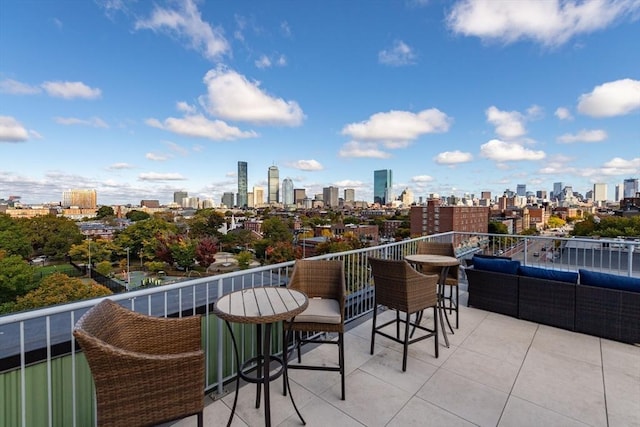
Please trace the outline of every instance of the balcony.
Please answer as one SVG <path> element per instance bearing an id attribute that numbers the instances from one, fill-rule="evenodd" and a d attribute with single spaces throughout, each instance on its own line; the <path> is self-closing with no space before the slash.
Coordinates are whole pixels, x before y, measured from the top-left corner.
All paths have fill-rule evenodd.
<path id="1" fill-rule="evenodd" d="M 374 356 L 369 354 L 371 323 L 369 319 L 355 323 L 345 335 L 346 377 L 346 401 L 340 400 L 339 374 L 290 370 L 292 393 L 308 426 L 423 426 L 427 425 L 442 426 L 521 426 L 525 425 L 570 426 L 640 426 L 640 347 L 566 331 L 471 308 L 461 307 L 460 329 L 450 336 L 450 349 L 441 344 L 439 359 L 433 358 L 433 341 L 425 340 L 409 346 L 407 372 L 401 372 L 402 346 L 377 337 Z M 243 386 L 240 391 L 238 407 L 233 425 L 263 426 L 263 410 L 254 408 L 255 386 Z M 279 426 L 297 426 L 301 424 L 288 398 L 281 395 L 282 381 L 276 381 L 272 387 L 272 423 Z M 225 426 L 234 397 L 231 393 L 216 401 L 206 397 L 205 426 Z M 312 362 L 336 360 L 336 348 L 316 348 L 305 354 L 303 360 Z M 172 425 L 178 427 L 195 427 L 195 416 Z"/>
<path id="2" fill-rule="evenodd" d="M 561 330 L 462 306 L 460 328 L 451 338 L 451 348 L 442 347 L 438 360 L 432 356 L 433 344 L 430 339 L 410 346 L 407 373 L 401 373 L 398 347 L 381 338 L 376 340 L 376 353 L 370 357 L 368 349 L 371 327 L 369 318 L 373 307 L 367 256 L 399 259 L 415 251 L 419 238 L 370 248 L 318 257 L 344 260 L 349 296 L 346 315 L 349 329 L 346 340 L 347 400 L 341 401 L 335 389 L 338 374 L 298 371 L 291 372 L 293 393 L 309 425 L 391 425 L 424 424 L 430 419 L 437 425 L 513 425 L 549 423 L 553 425 L 640 425 L 640 347 Z M 88 367 L 71 334 L 75 321 L 97 301 L 93 300 L 0 317 L 0 426 L 94 426 L 92 382 Z M 233 290 L 261 286 L 281 286 L 287 283 L 293 263 L 291 262 L 115 295 L 111 298 L 136 311 L 157 316 L 187 316 L 197 313 L 203 314 L 203 347 L 206 353 L 206 396 L 219 396 L 215 402 L 207 397 L 206 425 L 225 425 L 233 395 L 225 394 L 237 371 L 222 323 L 210 311 L 217 298 Z M 628 276 L 640 276 L 640 243 L 614 244 L 588 239 L 576 239 L 446 233 L 425 238 L 455 243 L 459 258 L 467 258 L 477 251 L 501 253 L 522 260 L 523 264 L 570 271 L 586 268 Z M 236 425 L 262 425 L 262 412 L 253 408 L 254 388 L 241 389 Z M 273 424 L 299 425 L 289 401 L 279 397 L 280 383 L 273 384 Z M 240 329 L 243 360 L 255 355 L 251 328 Z M 550 260 L 533 254 L 544 247 L 554 255 Z M 320 358 L 325 348 L 312 349 L 307 357 Z M 462 276 L 462 305 L 466 303 L 465 284 Z M 196 425 L 189 418 L 174 425 Z"/>

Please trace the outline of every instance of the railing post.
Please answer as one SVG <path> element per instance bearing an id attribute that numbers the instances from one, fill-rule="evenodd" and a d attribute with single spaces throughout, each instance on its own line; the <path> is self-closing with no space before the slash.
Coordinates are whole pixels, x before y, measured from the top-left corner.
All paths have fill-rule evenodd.
<path id="1" fill-rule="evenodd" d="M 217 326 L 217 380 L 217 393 L 220 397 L 225 394 L 223 386 L 224 385 L 223 376 L 224 349 L 222 343 L 223 343 L 223 321 L 220 319 L 218 319 Z M 223 280 L 219 278 L 218 283 L 218 292 L 217 299 L 222 298 L 223 294 Z"/>
<path id="2" fill-rule="evenodd" d="M 627 250 L 628 256 L 628 276 L 632 278 L 633 268 L 633 254 L 635 246 L 635 245 L 630 243 L 627 245 L 628 251 Z"/>

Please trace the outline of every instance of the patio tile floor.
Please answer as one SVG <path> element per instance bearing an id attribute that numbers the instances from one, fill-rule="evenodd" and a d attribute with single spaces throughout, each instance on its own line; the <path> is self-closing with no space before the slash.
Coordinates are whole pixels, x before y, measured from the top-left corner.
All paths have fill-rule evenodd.
<path id="1" fill-rule="evenodd" d="M 434 358 L 433 338 L 410 345 L 407 371 L 402 373 L 402 346 L 377 335 L 374 355 L 369 354 L 371 318 L 350 327 L 345 337 L 346 377 L 346 401 L 340 400 L 340 381 L 338 373 L 315 371 L 290 371 L 295 400 L 309 426 L 563 426 L 640 426 L 640 347 L 570 332 L 475 309 L 460 306 L 460 328 L 450 335 L 451 347 L 446 349 L 441 338 L 439 359 Z M 254 408 L 255 390 L 253 386 L 242 386 L 233 426 L 264 426 L 263 410 Z M 282 380 L 272 383 L 272 422 L 274 426 L 301 426 L 288 397 L 282 396 Z M 226 426 L 233 398 L 232 393 L 217 401 L 206 398 L 205 426 Z M 325 345 L 312 350 L 303 356 L 304 361 L 325 360 L 329 364 L 337 360 L 337 348 Z M 172 424 L 176 427 L 195 426 L 195 416 Z M 431 326 L 433 320 L 428 315 L 423 321 Z M 381 312 L 380 321 L 393 313 Z"/>

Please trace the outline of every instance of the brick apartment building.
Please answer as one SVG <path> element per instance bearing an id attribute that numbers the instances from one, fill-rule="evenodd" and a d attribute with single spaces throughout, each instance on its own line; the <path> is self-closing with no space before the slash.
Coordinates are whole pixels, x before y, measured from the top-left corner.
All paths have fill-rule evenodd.
<path id="1" fill-rule="evenodd" d="M 441 206 L 441 201 L 438 199 L 429 199 L 425 205 L 416 206 L 412 206 L 410 212 L 410 231 L 411 237 L 416 237 L 452 231 L 460 232 L 479 233 L 487 233 L 490 214 L 490 208 L 477 206 Z"/>

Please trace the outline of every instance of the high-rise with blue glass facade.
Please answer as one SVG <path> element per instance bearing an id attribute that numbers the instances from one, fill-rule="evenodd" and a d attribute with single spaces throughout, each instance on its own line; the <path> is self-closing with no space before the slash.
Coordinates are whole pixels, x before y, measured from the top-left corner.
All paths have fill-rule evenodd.
<path id="1" fill-rule="evenodd" d="M 378 203 L 381 205 L 385 205 L 391 202 L 393 196 L 392 193 L 392 171 L 386 169 L 384 170 L 378 170 L 374 171 L 374 203 Z"/>

